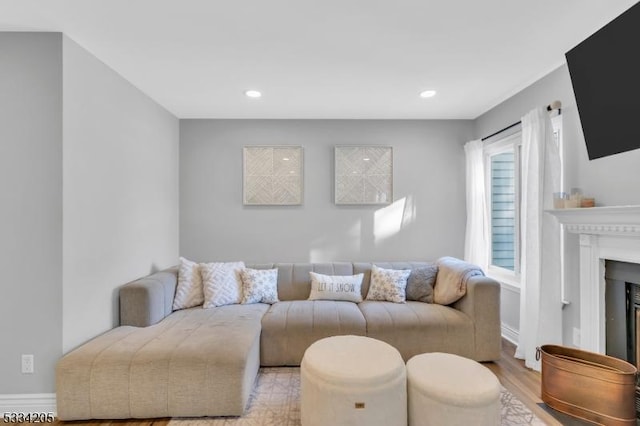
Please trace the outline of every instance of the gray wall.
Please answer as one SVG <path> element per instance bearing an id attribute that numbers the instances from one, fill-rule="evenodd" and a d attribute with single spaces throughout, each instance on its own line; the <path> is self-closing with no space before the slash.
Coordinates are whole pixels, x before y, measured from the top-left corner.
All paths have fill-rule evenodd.
<path id="1" fill-rule="evenodd" d="M 2 271 L 0 321 L 0 393 L 54 392 L 54 366 L 62 351 L 61 325 L 62 315 L 62 84 L 62 38 L 60 34 L 44 33 L 0 33 L 0 198 L 0 267 Z M 21 375 L 21 354 L 35 354 L 35 375 Z"/>
<path id="2" fill-rule="evenodd" d="M 475 137 L 484 137 L 518 120 L 526 113 L 535 107 L 547 105 L 554 100 L 560 100 L 563 105 L 562 111 L 563 125 L 565 188 L 580 187 L 585 195 L 595 197 L 597 205 L 611 206 L 616 205 L 633 205 L 640 204 L 640 191 L 637 186 L 640 181 L 640 149 L 590 161 L 588 159 L 585 143 L 567 66 L 563 65 L 524 90 L 477 118 L 475 122 Z M 578 242 L 576 235 L 570 234 L 566 236 L 565 250 L 567 290 L 567 299 L 572 303 L 564 309 L 563 323 L 564 344 L 572 344 L 572 329 L 579 326 Z M 511 291 L 503 291 L 502 309 L 503 313 L 502 318 L 517 318 L 519 309 L 519 295 Z M 518 324 L 507 324 L 516 328 Z"/>
<path id="3" fill-rule="evenodd" d="M 465 209 L 463 144 L 472 138 L 472 121 L 352 120 L 180 120 L 180 255 L 200 261 L 228 260 L 263 261 L 394 260 L 435 259 L 444 255 L 463 256 Z M 274 207 L 242 205 L 242 146 L 253 144 L 290 144 L 303 146 L 305 162 L 304 202 L 302 206 Z M 333 204 L 333 146 L 343 144 L 377 144 L 394 146 L 394 204 L 390 206 L 337 206 Z"/>
<path id="4" fill-rule="evenodd" d="M 117 288 L 129 281 L 177 263 L 178 249 L 178 151 L 179 123 L 177 119 L 72 40 L 64 36 L 64 148 L 63 163 L 64 179 L 63 348 L 65 352 L 118 324 Z"/>
<path id="5" fill-rule="evenodd" d="M 63 352 L 116 325 L 118 306 L 115 299 L 117 287 L 131 280 L 176 263 L 178 254 L 178 120 L 74 42 L 58 33 L 0 33 L 0 179 L 2 202 L 0 213 L 0 266 L 3 276 L 0 316 L 0 394 L 38 394 L 55 392 L 55 364 Z M 35 354 L 35 375 L 20 374 L 20 354 Z"/>
<path id="6" fill-rule="evenodd" d="M 589 161 L 567 65 L 563 65 L 516 95 L 477 118 L 475 122 L 475 137 L 486 136 L 501 128 L 518 120 L 526 113 L 537 106 L 544 106 L 557 99 L 563 103 L 564 153 L 565 183 L 567 188 L 580 187 L 586 195 L 594 196 L 597 204 L 605 206 L 640 204 L 640 191 L 637 184 L 640 180 L 640 149 L 603 158 Z"/>

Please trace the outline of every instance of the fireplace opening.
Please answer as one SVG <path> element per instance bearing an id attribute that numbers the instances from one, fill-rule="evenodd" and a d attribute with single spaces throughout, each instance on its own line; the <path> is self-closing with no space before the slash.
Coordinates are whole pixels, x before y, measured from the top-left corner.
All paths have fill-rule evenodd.
<path id="1" fill-rule="evenodd" d="M 606 348 L 606 354 L 628 361 L 640 370 L 640 264 L 606 260 L 605 265 L 605 280 Z M 640 420 L 640 382 L 637 378 L 636 385 L 636 415 Z"/>

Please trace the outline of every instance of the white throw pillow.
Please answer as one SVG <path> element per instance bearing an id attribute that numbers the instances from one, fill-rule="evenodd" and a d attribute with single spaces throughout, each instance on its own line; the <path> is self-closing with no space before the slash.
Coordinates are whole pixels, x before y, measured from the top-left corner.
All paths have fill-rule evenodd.
<path id="1" fill-rule="evenodd" d="M 240 304 L 242 297 L 242 281 L 240 277 L 240 272 L 245 266 L 243 261 L 238 262 L 226 262 L 204 263 L 200 265 L 200 269 L 203 283 L 204 299 L 204 303 L 203 308 L 209 308 L 233 304 Z"/>
<path id="2" fill-rule="evenodd" d="M 180 264 L 178 274 L 178 281 L 173 303 L 173 310 L 183 309 L 201 305 L 204 300 L 203 287 L 199 264 L 188 260 L 180 256 Z"/>
<path id="3" fill-rule="evenodd" d="M 348 301 L 358 303 L 362 301 L 361 290 L 361 286 L 364 275 L 362 273 L 351 276 L 334 276 L 319 274 L 314 272 L 310 272 L 311 280 L 311 292 L 308 300 L 335 300 Z"/>
<path id="4" fill-rule="evenodd" d="M 243 293 L 242 300 L 242 304 L 261 303 L 265 303 L 272 304 L 278 302 L 277 287 L 277 269 L 261 270 L 245 268 L 240 273 L 242 280 Z"/>
<path id="5" fill-rule="evenodd" d="M 367 300 L 388 301 L 398 303 L 406 303 L 406 292 L 407 280 L 412 270 L 402 270 L 384 269 L 373 265 L 372 270 L 370 287 L 366 298 Z"/>

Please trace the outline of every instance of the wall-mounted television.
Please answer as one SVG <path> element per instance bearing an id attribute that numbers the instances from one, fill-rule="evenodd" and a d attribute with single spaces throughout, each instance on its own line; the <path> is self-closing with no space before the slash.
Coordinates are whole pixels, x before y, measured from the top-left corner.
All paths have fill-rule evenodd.
<path id="1" fill-rule="evenodd" d="M 640 148 L 640 2 L 639 2 L 565 54 L 575 95 L 579 114 L 590 160 L 624 152 Z"/>

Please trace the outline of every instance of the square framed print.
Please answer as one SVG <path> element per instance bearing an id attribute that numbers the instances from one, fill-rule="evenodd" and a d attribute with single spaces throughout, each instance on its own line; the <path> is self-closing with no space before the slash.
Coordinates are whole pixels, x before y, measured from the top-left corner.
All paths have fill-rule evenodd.
<path id="1" fill-rule="evenodd" d="M 271 146 L 244 146 L 243 151 L 243 205 L 301 205 L 303 201 L 303 146 L 277 145 Z"/>
<path id="2" fill-rule="evenodd" d="M 389 146 L 366 145 L 358 146 L 348 146 L 335 146 L 334 157 L 334 201 L 336 205 L 384 205 L 392 203 L 393 199 L 393 149 Z"/>

